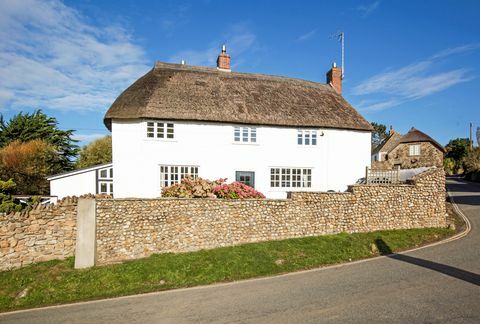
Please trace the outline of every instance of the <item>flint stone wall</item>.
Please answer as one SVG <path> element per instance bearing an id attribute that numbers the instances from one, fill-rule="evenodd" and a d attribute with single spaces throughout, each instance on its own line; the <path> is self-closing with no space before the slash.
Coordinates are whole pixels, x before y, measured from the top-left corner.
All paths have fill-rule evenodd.
<path id="1" fill-rule="evenodd" d="M 38 205 L 32 210 L 24 212 L 18 212 L 7 215 L 0 216 L 0 271 L 24 266 L 35 262 L 46 261 L 54 259 L 63 259 L 69 256 L 73 256 L 75 251 L 76 221 L 76 216 L 77 198 L 73 197 L 64 199 L 55 205 Z"/>
<path id="2" fill-rule="evenodd" d="M 436 168 L 415 176 L 407 185 L 352 185 L 347 193 L 294 192 L 290 194 L 290 199 L 282 200 L 233 200 L 209 199 L 122 199 L 96 200 L 96 240 L 97 262 L 102 264 L 145 257 L 153 253 L 176 252 L 183 252 L 262 241 L 348 232 L 366 232 L 378 230 L 432 227 L 446 227 L 445 192 L 445 178 L 443 169 Z"/>

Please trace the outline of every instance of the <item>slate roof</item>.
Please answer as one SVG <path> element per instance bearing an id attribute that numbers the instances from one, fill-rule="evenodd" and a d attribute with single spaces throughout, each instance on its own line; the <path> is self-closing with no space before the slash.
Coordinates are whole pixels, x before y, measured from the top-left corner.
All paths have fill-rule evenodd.
<path id="1" fill-rule="evenodd" d="M 292 78 L 248 73 L 226 72 L 211 68 L 157 62 L 154 68 L 135 82 L 118 97 L 106 113 L 104 123 L 111 130 L 111 119 L 151 119 L 201 121 L 280 126 L 303 127 L 317 127 L 372 131 L 372 127 L 344 98 L 328 85 Z"/>

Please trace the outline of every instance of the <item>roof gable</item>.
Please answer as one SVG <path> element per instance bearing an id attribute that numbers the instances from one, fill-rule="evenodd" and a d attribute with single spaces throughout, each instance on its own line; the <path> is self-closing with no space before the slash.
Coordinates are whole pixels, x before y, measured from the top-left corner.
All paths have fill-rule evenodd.
<path id="1" fill-rule="evenodd" d="M 125 90 L 115 101 L 107 112 L 104 121 L 109 130 L 112 119 L 131 119 L 144 118 L 176 120 L 212 121 L 219 122 L 300 127 L 320 127 L 372 131 L 371 125 L 350 105 L 328 85 L 291 78 L 254 74 L 219 71 L 215 69 L 157 62 L 154 68 Z"/>

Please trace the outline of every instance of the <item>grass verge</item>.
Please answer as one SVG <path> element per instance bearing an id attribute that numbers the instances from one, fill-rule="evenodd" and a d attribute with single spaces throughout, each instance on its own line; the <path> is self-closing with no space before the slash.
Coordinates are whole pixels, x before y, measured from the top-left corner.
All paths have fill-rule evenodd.
<path id="1" fill-rule="evenodd" d="M 158 254 L 142 259 L 123 263 L 80 270 L 73 269 L 74 262 L 73 258 L 43 262 L 15 270 L 0 272 L 0 311 L 4 311 L 126 295 L 231 281 L 264 276 L 313 268 L 372 257 L 382 252 L 382 247 L 375 247 L 375 242 L 385 244 L 389 250 L 396 252 L 433 242 L 454 234 L 454 230 L 437 228 L 382 231 L 369 233 L 328 235 L 249 244 L 181 254 Z M 26 292 L 25 297 L 19 296 Z"/>

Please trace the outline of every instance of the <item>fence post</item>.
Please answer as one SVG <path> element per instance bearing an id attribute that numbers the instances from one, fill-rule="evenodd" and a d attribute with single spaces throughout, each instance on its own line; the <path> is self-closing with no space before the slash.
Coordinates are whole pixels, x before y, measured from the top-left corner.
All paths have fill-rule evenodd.
<path id="1" fill-rule="evenodd" d="M 77 225 L 75 257 L 75 269 L 86 268 L 94 266 L 96 262 L 96 200 L 91 198 L 87 199 L 81 198 L 78 200 L 77 211 Z"/>
<path id="2" fill-rule="evenodd" d="M 365 171 L 365 183 L 368 184 L 369 184 L 369 180 L 368 173 L 369 168 L 370 167 L 366 166 Z"/>

